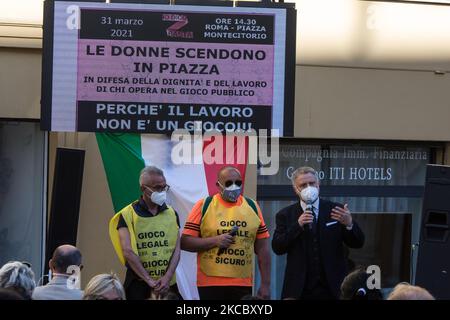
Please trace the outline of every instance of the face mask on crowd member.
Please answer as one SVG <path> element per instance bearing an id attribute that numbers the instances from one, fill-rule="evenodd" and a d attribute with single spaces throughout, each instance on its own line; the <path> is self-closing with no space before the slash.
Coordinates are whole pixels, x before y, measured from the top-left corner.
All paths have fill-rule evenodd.
<path id="1" fill-rule="evenodd" d="M 226 182 L 224 187 L 219 181 L 218 183 L 223 189 L 221 194 L 222 194 L 223 199 L 229 202 L 236 202 L 241 193 L 241 188 L 242 182 L 241 180 L 233 181 L 230 180 Z M 228 187 L 226 186 L 229 185 Z"/>
<path id="2" fill-rule="evenodd" d="M 236 202 L 241 194 L 242 192 L 242 181 L 240 173 L 236 168 L 232 167 L 227 167 L 222 169 L 219 173 L 218 180 L 216 184 L 219 188 L 222 197 L 225 201 L 230 202 Z"/>
<path id="3" fill-rule="evenodd" d="M 312 203 L 316 201 L 319 195 L 319 191 L 317 187 L 313 186 L 308 186 L 301 191 L 300 194 L 301 199 L 306 203 Z"/>
<path id="4" fill-rule="evenodd" d="M 154 191 L 148 187 L 146 188 L 151 191 L 151 195 L 149 197 L 152 202 L 160 206 L 161 206 L 166 202 L 167 194 L 166 190 L 160 191 Z"/>
<path id="5" fill-rule="evenodd" d="M 152 202 L 160 206 L 162 206 L 166 201 L 166 192 L 164 191 L 160 192 L 153 192 L 151 196 L 151 198 Z"/>
<path id="6" fill-rule="evenodd" d="M 318 199 L 319 195 L 319 183 L 316 176 L 311 173 L 305 173 L 303 174 L 299 174 L 295 180 L 295 188 L 296 192 L 300 198 L 302 200 L 306 203 L 313 203 Z"/>

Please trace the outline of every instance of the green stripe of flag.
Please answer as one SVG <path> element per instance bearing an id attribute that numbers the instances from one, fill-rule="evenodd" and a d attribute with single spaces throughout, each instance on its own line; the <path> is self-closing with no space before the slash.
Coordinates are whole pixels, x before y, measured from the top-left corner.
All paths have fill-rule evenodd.
<path id="1" fill-rule="evenodd" d="M 102 158 L 104 167 L 106 174 L 115 212 L 119 211 L 134 200 L 138 199 L 141 193 L 139 186 L 139 177 L 140 171 L 144 168 L 145 163 L 142 157 L 141 142 L 141 136 L 138 134 L 124 134 L 102 133 L 97 133 L 96 138 Z"/>

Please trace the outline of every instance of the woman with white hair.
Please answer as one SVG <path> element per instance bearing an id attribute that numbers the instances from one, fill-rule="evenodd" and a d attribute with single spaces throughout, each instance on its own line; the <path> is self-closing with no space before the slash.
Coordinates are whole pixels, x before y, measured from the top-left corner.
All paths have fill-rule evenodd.
<path id="1" fill-rule="evenodd" d="M 0 270 L 0 288 L 9 288 L 20 294 L 23 298 L 28 300 L 31 299 L 32 293 L 36 286 L 34 273 L 31 268 L 29 264 L 17 261 L 13 261 L 5 264 Z"/>
<path id="2" fill-rule="evenodd" d="M 95 276 L 90 280 L 85 289 L 84 292 L 83 300 L 125 300 L 125 292 L 123 287 L 119 279 L 116 275 L 112 274 L 100 274 Z"/>
<path id="3" fill-rule="evenodd" d="M 421 287 L 412 285 L 403 281 L 402 283 L 397 284 L 389 295 L 387 300 L 435 300 L 435 298 L 425 289 Z"/>

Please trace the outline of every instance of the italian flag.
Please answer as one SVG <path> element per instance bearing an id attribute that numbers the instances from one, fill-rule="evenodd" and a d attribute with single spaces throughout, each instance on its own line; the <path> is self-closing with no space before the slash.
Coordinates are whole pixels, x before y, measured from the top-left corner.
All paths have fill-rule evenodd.
<path id="1" fill-rule="evenodd" d="M 171 186 L 168 195 L 168 205 L 172 206 L 179 215 L 182 230 L 188 214 L 195 203 L 199 200 L 217 192 L 216 184 L 218 171 L 225 165 L 233 165 L 239 169 L 244 182 L 247 162 L 248 140 L 243 137 L 225 138 L 221 136 L 200 138 L 180 139 L 173 141 L 165 135 L 149 134 L 131 134 L 97 133 L 96 137 L 104 166 L 115 212 L 117 212 L 141 196 L 139 185 L 139 173 L 145 166 L 153 165 L 163 170 L 167 184 Z M 179 265 L 176 272 L 179 290 L 183 297 L 188 300 L 199 299 L 196 284 L 196 254 L 182 251 Z M 179 161 L 183 155 L 187 161 Z"/>

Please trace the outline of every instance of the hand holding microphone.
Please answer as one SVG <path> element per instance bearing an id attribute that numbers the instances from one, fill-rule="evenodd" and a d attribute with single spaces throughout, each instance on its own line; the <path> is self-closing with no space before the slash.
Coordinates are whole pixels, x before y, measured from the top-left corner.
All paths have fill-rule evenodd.
<path id="1" fill-rule="evenodd" d="M 310 212 L 310 214 L 312 218 L 312 219 L 311 223 L 308 224 L 309 230 L 312 230 L 313 226 L 314 218 L 313 214 L 314 214 L 313 210 L 312 203 L 311 201 L 308 201 L 305 209 L 306 212 Z"/>
<path id="2" fill-rule="evenodd" d="M 306 206 L 305 210 L 300 216 L 298 220 L 299 225 L 303 228 L 305 228 L 305 225 L 307 225 L 309 230 L 312 230 L 312 225 L 314 220 L 312 208 L 312 204 L 310 203 Z"/>
<path id="3" fill-rule="evenodd" d="M 314 218 L 313 213 L 314 215 L 312 204 L 317 201 L 319 196 L 319 192 L 318 188 L 314 185 L 309 184 L 308 186 L 301 189 L 297 189 L 297 194 L 298 193 L 301 199 L 306 205 L 304 212 L 300 216 L 298 220 L 299 225 L 303 228 L 306 223 L 311 231 L 313 227 Z"/>
<path id="4" fill-rule="evenodd" d="M 239 228 L 240 227 L 234 226 L 228 233 L 220 235 L 219 238 L 218 244 L 219 250 L 217 254 L 219 256 L 224 253 L 229 246 L 234 243 L 234 237 L 237 233 Z"/>

